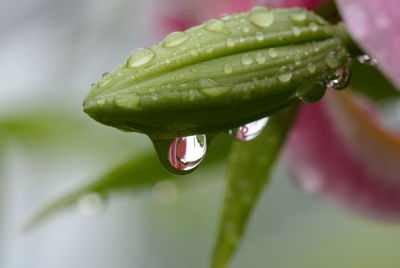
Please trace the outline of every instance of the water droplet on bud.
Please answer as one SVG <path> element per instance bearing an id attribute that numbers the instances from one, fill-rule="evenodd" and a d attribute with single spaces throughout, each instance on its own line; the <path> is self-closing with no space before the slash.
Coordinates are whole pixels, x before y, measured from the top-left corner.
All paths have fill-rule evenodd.
<path id="1" fill-rule="evenodd" d="M 267 124 L 269 120 L 269 117 L 265 117 L 263 118 L 255 121 L 242 126 L 234 129 L 228 130 L 228 134 L 230 135 L 237 140 L 244 141 L 248 141 L 253 139 L 257 137 L 263 130 Z"/>
<path id="2" fill-rule="evenodd" d="M 377 64 L 377 60 L 373 58 L 372 59 L 369 55 L 365 54 L 357 57 L 358 62 L 364 65 L 369 66 L 375 66 Z"/>
<path id="3" fill-rule="evenodd" d="M 261 27 L 265 28 L 271 26 L 274 20 L 274 13 L 266 8 L 260 7 L 255 7 L 250 13 L 248 19 L 249 17 L 250 22 L 259 27 Z"/>
<path id="4" fill-rule="evenodd" d="M 186 42 L 190 37 L 190 35 L 185 32 L 181 32 L 177 31 L 179 32 L 174 32 L 168 35 L 165 39 L 163 43 L 163 46 L 167 48 L 175 47 L 180 45 Z"/>
<path id="5" fill-rule="evenodd" d="M 149 62 L 154 58 L 155 54 L 152 49 L 148 48 L 139 48 L 132 52 L 132 53 L 129 57 L 126 63 L 126 67 L 131 68 L 138 67 L 143 65 Z"/>

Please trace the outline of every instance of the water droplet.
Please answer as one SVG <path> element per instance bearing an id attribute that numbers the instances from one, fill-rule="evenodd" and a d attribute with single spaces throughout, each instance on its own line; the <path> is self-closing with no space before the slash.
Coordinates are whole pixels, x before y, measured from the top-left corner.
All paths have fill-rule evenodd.
<path id="1" fill-rule="evenodd" d="M 278 51 L 277 53 L 276 49 L 272 48 L 270 48 L 267 53 L 268 53 L 268 56 L 272 58 L 276 58 L 278 55 Z"/>
<path id="2" fill-rule="evenodd" d="M 173 203 L 177 198 L 178 194 L 178 190 L 175 183 L 172 181 L 168 180 L 164 180 L 159 182 L 154 185 L 151 192 L 151 196 L 154 202 L 159 203 L 157 204 L 167 205 Z"/>
<path id="3" fill-rule="evenodd" d="M 158 99 L 159 98 L 157 93 L 152 93 L 150 96 L 153 101 L 157 101 Z"/>
<path id="4" fill-rule="evenodd" d="M 316 23 L 312 22 L 309 24 L 309 27 L 312 32 L 316 32 L 318 29 L 318 25 Z"/>
<path id="5" fill-rule="evenodd" d="M 299 36 L 301 33 L 301 29 L 298 27 L 296 26 L 292 28 L 292 31 L 295 36 Z"/>
<path id="6" fill-rule="evenodd" d="M 315 72 L 316 70 L 316 66 L 312 63 L 311 62 L 307 64 L 307 69 L 311 74 Z"/>
<path id="7" fill-rule="evenodd" d="M 95 83 L 93 83 L 92 82 L 91 87 L 94 87 L 95 85 Z"/>
<path id="8" fill-rule="evenodd" d="M 199 86 L 202 88 L 213 87 L 218 85 L 219 84 L 215 81 L 211 79 L 202 78 L 200 79 L 199 80 Z"/>
<path id="9" fill-rule="evenodd" d="M 264 33 L 262 32 L 257 32 L 255 35 L 256 40 L 259 41 L 263 41 L 265 37 Z"/>
<path id="10" fill-rule="evenodd" d="M 98 105 L 104 105 L 106 102 L 107 101 L 103 98 L 96 101 L 97 106 Z"/>
<path id="11" fill-rule="evenodd" d="M 104 210 L 105 206 L 104 203 L 104 199 L 100 194 L 96 193 L 88 193 L 83 195 L 78 199 L 77 205 L 78 209 L 78 210 L 81 214 L 85 216 L 92 217 L 100 215 Z"/>
<path id="12" fill-rule="evenodd" d="M 358 62 L 364 65 L 369 66 L 375 66 L 377 64 L 377 60 L 373 58 L 372 59 L 369 55 L 365 54 L 357 57 Z"/>
<path id="13" fill-rule="evenodd" d="M 282 82 L 286 82 L 290 81 L 292 77 L 292 74 L 289 70 L 288 72 L 288 67 L 284 66 L 282 66 L 279 71 L 278 78 L 278 80 Z"/>
<path id="14" fill-rule="evenodd" d="M 306 103 L 313 103 L 319 101 L 324 95 L 326 91 L 327 87 L 325 83 L 321 81 L 311 81 L 313 82 L 305 83 L 296 90 L 296 96 L 302 101 Z"/>
<path id="15" fill-rule="evenodd" d="M 343 68 L 339 68 L 331 78 L 327 84 L 327 87 L 332 88 L 336 90 L 341 90 L 345 88 L 346 88 L 349 83 L 350 79 L 350 72 L 349 68 L 345 67 L 341 67 Z"/>
<path id="16" fill-rule="evenodd" d="M 325 61 L 329 67 L 333 69 L 338 67 L 340 63 L 336 52 L 334 51 L 330 51 L 332 52 L 329 52 L 325 59 Z"/>
<path id="17" fill-rule="evenodd" d="M 212 32 L 224 34 L 224 33 L 228 33 L 228 29 L 225 26 L 224 22 L 223 22 L 220 20 L 216 19 L 212 19 L 206 23 L 205 29 Z"/>
<path id="18" fill-rule="evenodd" d="M 241 57 L 241 60 L 242 64 L 246 65 L 250 65 L 253 61 L 250 55 L 246 53 Z"/>
<path id="19" fill-rule="evenodd" d="M 227 39 L 226 42 L 226 46 L 229 47 L 234 47 L 236 43 L 235 42 L 233 39 Z"/>
<path id="20" fill-rule="evenodd" d="M 301 22 L 305 20 L 306 20 L 307 16 L 307 14 L 304 10 L 298 9 L 297 9 L 294 11 L 289 15 L 291 19 L 295 22 Z"/>
<path id="21" fill-rule="evenodd" d="M 251 30 L 249 26 L 243 25 L 242 27 L 242 31 L 243 33 L 247 33 L 251 31 L 249 30 Z"/>
<path id="22" fill-rule="evenodd" d="M 233 69 L 232 65 L 227 63 L 228 64 L 224 64 L 222 68 L 223 68 L 223 71 L 227 74 L 228 74 L 232 73 Z"/>
<path id="23" fill-rule="evenodd" d="M 205 155 L 207 150 L 207 146 L 206 135 L 194 135 L 192 136 L 175 138 L 171 143 L 169 147 L 168 156 L 169 163 L 176 169 L 181 170 L 192 170 L 200 164 L 203 159 Z"/>
<path id="24" fill-rule="evenodd" d="M 149 62 L 154 58 L 155 54 L 153 50 L 149 48 L 138 48 L 140 49 L 136 49 L 129 57 L 126 63 L 126 67 L 128 67 L 132 68 L 141 66 Z"/>
<path id="25" fill-rule="evenodd" d="M 104 77 L 110 73 L 108 72 L 104 72 L 103 74 L 102 72 L 102 77 Z"/>
<path id="26" fill-rule="evenodd" d="M 297 66 L 301 65 L 302 61 L 301 63 L 301 56 L 302 55 L 298 54 L 294 57 L 295 63 Z"/>
<path id="27" fill-rule="evenodd" d="M 227 21 L 225 20 L 229 20 L 229 15 L 225 13 L 222 13 L 224 14 L 220 14 L 222 15 L 220 16 L 222 20 Z"/>
<path id="28" fill-rule="evenodd" d="M 214 49 L 212 46 L 206 46 L 205 49 L 206 52 L 210 54 L 211 53 L 215 50 Z"/>
<path id="29" fill-rule="evenodd" d="M 228 130 L 228 134 L 230 135 L 237 140 L 243 141 L 247 141 L 251 140 L 255 138 L 260 134 L 267 124 L 269 120 L 269 117 L 265 117 L 263 118 L 234 129 Z"/>
<path id="30" fill-rule="evenodd" d="M 129 94 L 120 95 L 116 97 L 115 97 L 114 101 L 116 105 L 117 105 L 124 108 L 132 109 L 136 110 L 139 109 L 139 98 L 135 93 L 131 93 Z"/>
<path id="31" fill-rule="evenodd" d="M 265 57 L 264 53 L 260 52 L 257 52 L 255 56 L 255 59 L 257 63 L 262 64 L 266 62 L 266 55 Z"/>
<path id="32" fill-rule="evenodd" d="M 274 20 L 274 16 L 273 12 L 267 9 L 268 8 L 264 8 L 258 7 L 260 8 L 255 8 L 250 12 L 249 19 L 254 25 L 265 28 L 271 26 Z"/>
<path id="33" fill-rule="evenodd" d="M 163 43 L 163 46 L 167 48 L 175 47 L 180 45 L 187 41 L 190 37 L 190 35 L 185 32 L 173 32 L 166 37 Z"/>
<path id="34" fill-rule="evenodd" d="M 198 56 L 199 55 L 196 49 L 192 49 L 190 52 L 191 55 L 194 56 Z"/>

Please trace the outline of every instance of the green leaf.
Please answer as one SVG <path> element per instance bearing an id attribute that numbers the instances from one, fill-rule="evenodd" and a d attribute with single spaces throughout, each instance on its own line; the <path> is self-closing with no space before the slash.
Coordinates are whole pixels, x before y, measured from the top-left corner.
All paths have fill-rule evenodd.
<path id="1" fill-rule="evenodd" d="M 160 164 L 155 152 L 151 152 L 136 156 L 107 172 L 92 183 L 60 198 L 42 209 L 31 218 L 25 228 L 30 229 L 64 209 L 73 205 L 84 195 L 88 193 L 97 193 L 104 196 L 115 190 L 133 190 L 148 189 L 158 182 L 170 179 L 178 179 L 183 180 L 181 176 L 176 176 L 167 171 Z M 226 158 L 231 142 L 229 137 L 221 136 L 214 140 L 214 145 L 200 169 L 202 169 L 220 162 Z M 190 177 L 189 175 L 185 180 Z"/>
<path id="2" fill-rule="evenodd" d="M 254 140 L 249 142 L 235 142 L 231 150 L 229 160 L 229 167 L 227 175 L 227 183 L 225 189 L 225 197 L 219 226 L 219 230 L 212 261 L 212 268 L 225 268 L 230 261 L 231 257 L 238 246 L 244 234 L 245 228 L 251 213 L 265 184 L 267 184 L 270 178 L 272 170 L 283 145 L 288 132 L 294 120 L 298 105 L 296 104 L 271 116 L 270 120 L 266 128 L 261 135 Z"/>

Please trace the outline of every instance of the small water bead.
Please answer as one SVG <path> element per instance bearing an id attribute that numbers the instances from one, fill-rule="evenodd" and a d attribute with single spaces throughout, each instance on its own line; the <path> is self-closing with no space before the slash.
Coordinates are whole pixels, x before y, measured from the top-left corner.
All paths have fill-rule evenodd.
<path id="1" fill-rule="evenodd" d="M 309 27 L 312 32 L 316 32 L 318 29 L 318 25 L 316 23 L 312 22 L 309 24 Z"/>
<path id="2" fill-rule="evenodd" d="M 115 104 L 121 107 L 131 109 L 135 109 L 135 110 L 139 109 L 139 102 L 140 104 L 139 98 L 136 94 L 132 93 L 126 95 L 120 96 L 122 95 L 117 96 L 114 100 Z"/>
<path id="3" fill-rule="evenodd" d="M 288 70 L 289 68 L 285 66 L 282 66 L 279 71 L 278 78 L 279 81 L 284 82 L 288 82 L 290 81 L 292 77 L 292 73 Z"/>
<path id="4" fill-rule="evenodd" d="M 273 12 L 263 7 L 255 7 L 250 13 L 248 19 L 249 17 L 250 22 L 259 27 L 266 28 L 272 25 L 272 24 L 274 20 L 274 16 Z"/>
<path id="5" fill-rule="evenodd" d="M 104 77 L 108 75 L 110 73 L 108 72 L 104 72 L 104 74 L 103 72 L 101 76 Z"/>
<path id="6" fill-rule="evenodd" d="M 233 69 L 232 65 L 227 63 L 228 64 L 224 64 L 222 68 L 223 68 L 224 73 L 228 74 L 232 73 Z"/>
<path id="7" fill-rule="evenodd" d="M 296 26 L 292 28 L 292 31 L 295 36 L 300 36 L 301 32 L 301 29 L 298 27 Z"/>
<path id="8" fill-rule="evenodd" d="M 307 64 L 307 69 L 312 75 L 316 70 L 316 66 L 312 63 L 311 62 Z"/>
<path id="9" fill-rule="evenodd" d="M 302 61 L 301 63 L 301 56 L 302 55 L 298 54 L 294 57 L 295 63 L 297 66 L 301 65 Z"/>
<path id="10" fill-rule="evenodd" d="M 264 53 L 260 52 L 257 52 L 255 56 L 255 59 L 257 63 L 262 64 L 266 62 L 266 55 L 265 57 Z"/>
<path id="11" fill-rule="evenodd" d="M 266 38 L 265 37 L 264 33 L 261 32 L 257 32 L 255 35 L 256 40 L 258 41 L 262 41 Z"/>
<path id="12" fill-rule="evenodd" d="M 150 62 L 153 58 L 154 58 L 155 54 L 153 50 L 149 48 L 138 48 L 140 49 L 136 49 L 129 57 L 126 63 L 126 67 L 128 67 L 133 68 L 138 67 Z"/>
<path id="13" fill-rule="evenodd" d="M 220 21 L 222 20 L 215 19 L 213 19 L 206 23 L 205 29 L 211 32 L 220 33 L 222 34 L 229 33 L 228 29 L 225 26 L 224 22 Z"/>
<path id="14" fill-rule="evenodd" d="M 103 98 L 96 101 L 97 106 L 98 105 L 104 105 L 106 102 L 107 101 Z"/>
<path id="15" fill-rule="evenodd" d="M 205 49 L 206 52 L 210 54 L 211 53 L 215 50 L 214 49 L 212 46 L 206 46 Z"/>
<path id="16" fill-rule="evenodd" d="M 163 43 L 163 46 L 167 48 L 175 47 L 180 45 L 186 42 L 190 37 L 191 36 L 187 33 L 185 32 L 181 32 L 177 31 L 179 32 L 174 32 L 168 35 L 165 39 Z"/>
<path id="17" fill-rule="evenodd" d="M 88 193 L 83 195 L 78 199 L 77 203 L 78 211 L 83 215 L 88 217 L 92 217 L 100 215 L 104 210 L 105 208 L 104 199 L 100 194 L 96 193 Z"/>
<path id="18" fill-rule="evenodd" d="M 375 66 L 377 64 L 377 60 L 373 58 L 372 59 L 369 55 L 365 54 L 357 57 L 358 62 L 364 65 L 369 66 Z"/>
<path id="19" fill-rule="evenodd" d="M 337 70 L 334 75 L 327 84 L 328 87 L 337 90 L 341 90 L 347 87 L 349 83 L 350 79 L 350 71 L 348 67 L 342 67 Z"/>
<path id="20" fill-rule="evenodd" d="M 251 31 L 249 30 L 251 30 L 249 26 L 245 25 L 243 25 L 242 28 L 241 27 L 243 33 L 247 33 Z"/>
<path id="21" fill-rule="evenodd" d="M 333 69 L 338 67 L 340 63 L 339 62 L 338 56 L 336 52 L 334 51 L 330 51 L 332 52 L 329 52 L 325 59 L 325 61 L 329 67 Z"/>
<path id="22" fill-rule="evenodd" d="M 313 82 L 305 83 L 296 90 L 296 96 L 302 101 L 306 103 L 313 103 L 319 101 L 324 95 L 326 91 L 327 87 L 327 86 L 324 82 L 320 81 L 311 81 Z"/>
<path id="23" fill-rule="evenodd" d="M 307 17 L 307 13 L 303 10 L 299 9 L 294 11 L 289 15 L 291 19 L 295 22 L 300 22 L 305 21 Z"/>
<path id="24" fill-rule="evenodd" d="M 226 42 L 226 46 L 229 47 L 233 47 L 237 44 L 236 43 L 233 39 L 227 39 Z"/>
<path id="25" fill-rule="evenodd" d="M 189 170 L 193 169 L 199 165 L 203 159 L 205 155 L 207 150 L 207 146 L 206 135 L 196 135 L 184 137 L 175 138 L 171 143 L 169 147 L 168 154 L 168 160 L 171 165 L 176 169 L 181 170 Z"/>
<path id="26" fill-rule="evenodd" d="M 229 130 L 228 133 L 230 135 L 237 140 L 243 141 L 247 141 L 251 140 L 255 138 L 260 134 L 267 124 L 269 120 L 269 116 L 264 118 L 260 119 L 237 128 Z"/>
<path id="27" fill-rule="evenodd" d="M 191 55 L 194 56 L 198 56 L 199 55 L 196 49 L 192 49 L 190 52 Z"/>
<path id="28" fill-rule="evenodd" d="M 229 20 L 229 15 L 225 13 L 223 13 L 223 15 L 222 13 L 220 17 L 222 21 L 223 19 L 224 21 Z"/>
<path id="29" fill-rule="evenodd" d="M 253 60 L 249 54 L 245 53 L 241 58 L 241 63 L 245 65 L 249 65 L 253 63 Z"/>
<path id="30" fill-rule="evenodd" d="M 278 51 L 277 53 L 276 49 L 272 48 L 270 48 L 267 53 L 269 57 L 274 58 L 276 58 L 278 55 Z"/>

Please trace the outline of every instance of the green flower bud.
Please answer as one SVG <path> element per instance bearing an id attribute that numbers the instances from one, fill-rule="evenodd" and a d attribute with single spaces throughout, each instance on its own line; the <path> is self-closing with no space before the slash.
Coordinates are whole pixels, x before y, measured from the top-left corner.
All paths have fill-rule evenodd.
<path id="1" fill-rule="evenodd" d="M 315 101 L 323 95 L 324 91 L 319 95 L 315 93 L 315 81 L 326 83 L 348 60 L 348 53 L 337 33 L 339 28 L 330 24 L 315 14 L 302 9 L 268 9 L 264 7 L 257 7 L 249 12 L 230 15 L 223 15 L 218 19 L 213 19 L 183 32 L 174 32 L 152 48 L 139 48 L 131 54 L 125 64 L 103 77 L 91 90 L 84 102 L 84 111 L 90 116 L 101 123 L 124 130 L 141 132 L 147 134 L 154 140 L 162 140 L 198 134 L 210 134 L 233 128 L 269 115 L 279 109 L 288 105 L 296 96 L 296 90 L 300 88 L 300 95 L 302 99 Z M 313 95 L 307 98 L 308 88 Z"/>

